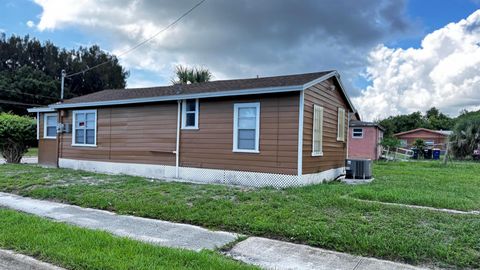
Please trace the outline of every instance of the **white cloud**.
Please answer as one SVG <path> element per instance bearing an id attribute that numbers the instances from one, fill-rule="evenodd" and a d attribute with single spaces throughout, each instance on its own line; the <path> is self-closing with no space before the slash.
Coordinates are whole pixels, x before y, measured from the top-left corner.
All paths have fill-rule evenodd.
<path id="1" fill-rule="evenodd" d="M 33 21 L 30 20 L 26 22 L 27 27 L 32 28 L 36 25 L 35 24 Z"/>
<path id="2" fill-rule="evenodd" d="M 462 109 L 474 109 L 479 107 L 480 103 L 480 9 L 466 18 L 456 23 L 451 23 L 425 36 L 419 48 L 402 49 L 398 48 L 389 48 L 383 45 L 377 46 L 369 55 L 369 62 L 366 73 L 372 84 L 362 91 L 360 96 L 353 99 L 364 119 L 371 120 L 387 116 L 418 111 L 424 111 L 433 106 L 454 116 Z"/>
<path id="3" fill-rule="evenodd" d="M 410 25 L 404 15 L 406 1 L 372 0 L 343 1 L 335 0 L 304 0 L 300 6 L 296 1 L 262 1 L 240 0 L 234 1 L 208 0 L 180 23 L 133 52 L 119 58 L 121 63 L 131 71 L 130 85 L 137 85 L 135 69 L 141 69 L 155 74 L 169 84 L 173 71 L 173 66 L 178 63 L 208 67 L 217 79 L 237 77 L 248 77 L 307 72 L 329 69 L 338 69 L 349 82 L 363 69 L 366 63 L 365 55 L 379 42 L 384 42 L 386 38 L 409 30 Z M 181 1 L 165 0 L 106 0 L 102 1 L 86 0 L 33 0 L 43 8 L 37 28 L 41 31 L 54 31 L 60 28 L 77 28 L 88 34 L 89 39 L 103 41 L 100 46 L 117 54 L 154 34 L 170 23 L 195 4 L 198 0 Z"/>

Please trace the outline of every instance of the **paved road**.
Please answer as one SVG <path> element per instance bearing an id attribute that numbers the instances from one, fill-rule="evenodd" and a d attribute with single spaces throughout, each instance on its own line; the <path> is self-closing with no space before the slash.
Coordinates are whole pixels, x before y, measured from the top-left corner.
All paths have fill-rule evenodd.
<path id="1" fill-rule="evenodd" d="M 0 249 L 0 270 L 63 270 L 63 269 L 44 262 L 39 261 L 33 258 L 20 254 L 10 251 Z"/>
<path id="2" fill-rule="evenodd" d="M 56 220 L 61 221 L 88 228 L 104 230 L 120 236 L 126 236 L 138 240 L 164 246 L 191 249 L 191 250 L 212 249 L 228 244 L 237 238 L 237 234 L 218 231 L 212 231 L 196 226 L 122 215 L 118 215 L 106 211 L 84 208 L 59 203 L 37 200 L 0 192 L 0 205 L 9 208 Z M 265 269 L 318 269 L 355 270 L 378 269 L 406 270 L 423 269 L 404 264 L 336 252 L 308 246 L 256 237 L 251 237 L 238 243 L 226 254 L 244 262 L 257 265 Z"/>

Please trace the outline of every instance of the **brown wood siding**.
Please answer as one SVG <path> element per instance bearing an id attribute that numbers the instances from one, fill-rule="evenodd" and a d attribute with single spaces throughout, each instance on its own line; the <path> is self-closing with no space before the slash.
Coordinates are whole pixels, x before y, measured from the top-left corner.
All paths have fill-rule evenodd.
<path id="1" fill-rule="evenodd" d="M 60 157 L 64 158 L 90 160 L 154 164 L 171 165 L 175 165 L 175 154 L 172 153 L 175 149 L 177 103 L 164 103 L 160 105 L 151 105 L 101 108 L 97 109 L 97 147 L 92 147 L 72 146 L 72 133 L 62 135 Z M 72 123 L 72 115 L 73 111 L 67 111 L 66 116 L 63 120 L 64 123 Z"/>
<path id="2" fill-rule="evenodd" d="M 235 170 L 274 173 L 297 174 L 297 162 L 299 93 L 293 93 L 243 97 L 200 100 L 199 130 L 181 130 L 180 157 L 181 166 L 191 167 Z M 260 102 L 260 136 L 259 147 L 260 153 L 233 153 L 233 125 L 234 103 Z"/>
<path id="3" fill-rule="evenodd" d="M 40 165 L 51 166 L 57 166 L 57 139 L 44 139 L 44 113 L 39 113 L 39 141 L 38 148 L 39 146 L 38 157 L 38 162 Z"/>
<path id="4" fill-rule="evenodd" d="M 189 167 L 236 170 L 275 173 L 296 174 L 297 168 L 298 122 L 298 113 L 299 93 L 286 93 L 282 94 L 243 97 L 206 99 L 200 100 L 199 121 L 199 130 L 181 130 L 180 145 L 180 166 Z M 177 117 L 177 102 L 146 105 L 101 108 L 97 108 L 97 147 L 84 147 L 72 146 L 72 134 L 63 134 L 61 138 L 60 157 L 74 159 L 168 165 L 175 166 L 175 152 Z M 241 102 L 260 102 L 260 153 L 233 153 L 233 104 Z M 72 123 L 72 111 L 68 110 L 62 123 Z"/>
<path id="5" fill-rule="evenodd" d="M 304 120 L 303 143 L 303 163 L 302 170 L 303 174 L 308 174 L 320 172 L 335 168 L 343 167 L 345 164 L 347 149 L 346 147 L 348 138 L 347 133 L 349 128 L 345 127 L 345 142 L 337 141 L 338 108 L 341 107 L 345 109 L 345 124 L 347 127 L 347 121 L 349 108 L 345 99 L 341 93 L 340 87 L 333 78 L 315 85 L 305 90 L 304 97 Z M 314 103 L 324 108 L 323 123 L 323 156 L 312 156 L 313 107 Z M 331 90 L 331 84 L 336 86 L 334 91 Z"/>

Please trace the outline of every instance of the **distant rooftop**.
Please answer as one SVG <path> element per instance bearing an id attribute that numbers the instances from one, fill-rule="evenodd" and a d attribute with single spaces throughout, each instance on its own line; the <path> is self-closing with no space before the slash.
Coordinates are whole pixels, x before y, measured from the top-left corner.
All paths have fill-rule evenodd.
<path id="1" fill-rule="evenodd" d="M 352 127 L 376 127 L 382 130 L 383 131 L 385 131 L 385 128 L 378 124 L 373 122 L 360 121 L 356 120 L 351 120 L 349 126 Z"/>

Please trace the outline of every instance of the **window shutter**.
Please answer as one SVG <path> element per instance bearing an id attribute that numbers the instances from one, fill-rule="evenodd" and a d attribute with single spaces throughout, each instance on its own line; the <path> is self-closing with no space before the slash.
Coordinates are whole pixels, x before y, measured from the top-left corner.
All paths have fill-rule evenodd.
<path id="1" fill-rule="evenodd" d="M 337 130 L 337 140 L 340 141 L 345 141 L 345 109 L 341 108 L 338 108 L 338 117 L 337 121 L 338 125 Z"/>
<path id="2" fill-rule="evenodd" d="M 323 155 L 323 107 L 317 106 L 319 105 L 314 105 L 313 129 L 312 155 L 314 156 L 318 156 Z"/>

